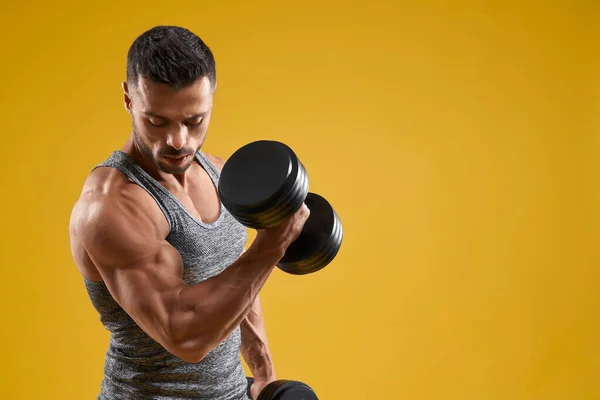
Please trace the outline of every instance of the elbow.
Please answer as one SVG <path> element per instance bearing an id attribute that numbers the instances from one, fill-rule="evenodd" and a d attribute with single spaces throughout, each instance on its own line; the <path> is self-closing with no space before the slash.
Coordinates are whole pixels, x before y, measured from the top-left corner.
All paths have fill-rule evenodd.
<path id="1" fill-rule="evenodd" d="M 211 350 L 209 346 L 207 346 L 208 341 L 206 339 L 204 335 L 196 335 L 192 336 L 186 335 L 169 335 L 169 347 L 167 349 L 171 354 L 185 362 L 195 364 L 201 362 Z"/>
<path id="2" fill-rule="evenodd" d="M 188 332 L 184 333 L 179 330 L 180 334 L 175 335 L 171 334 L 168 341 L 170 345 L 168 350 L 175 356 L 185 362 L 195 364 L 200 362 L 215 348 L 218 341 L 215 336 L 207 332 Z"/>
<path id="3" fill-rule="evenodd" d="M 200 356 L 198 357 L 194 356 L 190 357 L 189 356 L 187 357 L 179 357 L 181 360 L 189 364 L 197 364 L 201 362 L 204 358 L 204 356 Z"/>
<path id="4" fill-rule="evenodd" d="M 167 336 L 171 349 L 170 351 L 173 355 L 186 362 L 195 364 L 200 362 L 215 348 L 219 345 L 224 338 L 222 329 L 217 329 L 218 322 L 205 316 L 191 310 L 183 308 L 176 308 L 176 311 L 171 313 L 168 327 L 163 333 Z"/>
<path id="5" fill-rule="evenodd" d="M 164 346 L 166 350 L 174 356 L 185 362 L 195 364 L 201 362 L 211 350 L 207 345 L 206 338 L 202 335 L 177 335 L 169 334 L 165 339 L 167 346 Z"/>
<path id="6" fill-rule="evenodd" d="M 192 338 L 180 339 L 172 343 L 172 354 L 185 362 L 195 364 L 200 362 L 217 346 L 220 341 L 220 339 L 215 336 L 198 335 Z"/>
<path id="7" fill-rule="evenodd" d="M 206 356 L 209 352 L 209 350 L 203 347 L 193 343 L 179 343 L 174 346 L 171 352 L 174 356 L 188 363 L 192 364 L 196 364 L 201 362 Z"/>
<path id="8" fill-rule="evenodd" d="M 192 330 L 193 322 L 199 318 L 192 313 L 186 312 L 173 312 L 170 316 L 169 323 L 162 332 L 164 336 L 165 341 L 168 346 L 164 346 L 172 355 L 185 362 L 195 364 L 201 362 L 211 350 L 207 348 L 206 332 L 202 329 L 198 329 Z"/>
<path id="9" fill-rule="evenodd" d="M 179 334 L 174 334 L 170 332 L 164 335 L 162 343 L 165 349 L 174 356 L 188 363 L 198 363 L 211 351 L 206 346 L 204 337 L 201 335 L 191 336 Z"/>

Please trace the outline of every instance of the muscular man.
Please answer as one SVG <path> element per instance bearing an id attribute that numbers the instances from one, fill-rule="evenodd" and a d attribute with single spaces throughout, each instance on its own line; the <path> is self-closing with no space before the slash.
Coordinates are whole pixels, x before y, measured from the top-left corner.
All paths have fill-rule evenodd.
<path id="1" fill-rule="evenodd" d="M 127 80 L 122 84 L 125 108 L 132 118 L 132 132 L 126 143 L 93 169 L 85 183 L 80 198 L 74 207 L 70 227 L 72 252 L 92 302 L 110 336 L 99 399 L 185 399 L 239 400 L 248 398 L 248 382 L 241 363 L 245 358 L 254 378 L 250 391 L 254 399 L 267 383 L 276 379 L 262 319 L 259 292 L 287 247 L 299 234 L 310 211 L 304 206 L 285 222 L 272 229 L 260 230 L 246 252 L 246 230 L 221 206 L 216 189 L 223 160 L 201 151 L 210 119 L 216 82 L 215 64 L 212 53 L 199 37 L 182 27 L 157 26 L 143 33 L 131 44 L 127 59 Z"/>

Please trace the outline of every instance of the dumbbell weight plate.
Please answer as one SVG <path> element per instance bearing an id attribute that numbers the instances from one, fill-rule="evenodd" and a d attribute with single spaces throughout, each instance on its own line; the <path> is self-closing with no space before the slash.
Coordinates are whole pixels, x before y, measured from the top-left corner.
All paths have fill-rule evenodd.
<path id="1" fill-rule="evenodd" d="M 318 398 L 313 390 L 307 385 L 299 381 L 279 380 L 270 383 L 260 393 L 257 400 L 318 400 Z"/>
<path id="2" fill-rule="evenodd" d="M 283 271 L 296 275 L 302 275 L 315 272 L 323 268 L 333 260 L 339 251 L 343 237 L 343 230 L 341 222 L 336 212 L 327 200 L 321 196 L 314 193 L 308 193 L 305 202 L 310 211 L 310 215 L 300 235 L 287 249 L 284 256 L 277 265 Z"/>
<path id="3" fill-rule="evenodd" d="M 230 214 L 245 226 L 255 229 L 264 229 L 275 225 L 295 213 L 302 204 L 308 192 L 308 176 L 304 167 L 292 149 L 280 142 L 265 140 L 260 140 L 248 144 L 237 150 L 227 161 L 221 171 L 218 190 L 221 201 Z"/>
<path id="4" fill-rule="evenodd" d="M 313 193 L 308 194 L 308 175 L 302 164 L 294 152 L 287 145 L 275 141 L 261 140 L 247 144 L 236 151 L 225 164 L 220 175 L 218 191 L 222 203 L 232 216 L 239 222 L 248 228 L 261 229 L 268 228 L 278 224 L 296 212 L 304 201 L 311 213 L 300 236 L 287 249 L 284 256 L 277 264 L 280 269 L 291 274 L 302 275 L 315 272 L 325 267 L 334 259 L 340 248 L 343 234 L 340 219 L 331 206 L 324 198 Z"/>

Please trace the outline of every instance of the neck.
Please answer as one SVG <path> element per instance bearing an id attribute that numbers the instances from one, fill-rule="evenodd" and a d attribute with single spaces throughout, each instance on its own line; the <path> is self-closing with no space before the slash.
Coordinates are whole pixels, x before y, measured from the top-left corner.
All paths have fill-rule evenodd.
<path id="1" fill-rule="evenodd" d="M 122 147 L 120 150 L 128 155 L 143 169 L 150 175 L 159 182 L 178 183 L 181 187 L 185 187 L 189 171 L 190 171 L 191 167 L 182 174 L 177 175 L 166 173 L 159 169 L 153 161 L 137 144 L 133 138 L 133 133 Z"/>

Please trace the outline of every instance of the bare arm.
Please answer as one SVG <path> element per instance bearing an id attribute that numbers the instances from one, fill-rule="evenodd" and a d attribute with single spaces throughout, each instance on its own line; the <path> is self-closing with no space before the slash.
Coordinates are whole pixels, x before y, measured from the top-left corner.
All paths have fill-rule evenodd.
<path id="1" fill-rule="evenodd" d="M 276 380 L 276 375 L 274 369 L 272 358 L 268 345 L 266 331 L 262 314 L 262 309 L 260 296 L 257 296 L 248 314 L 241 324 L 241 351 L 244 358 L 253 375 L 256 380 L 271 381 Z"/>
<path id="2" fill-rule="evenodd" d="M 100 273 L 110 292 L 117 302 L 147 334 L 176 356 L 188 362 L 198 362 L 229 335 L 245 318 L 260 290 L 287 247 L 298 235 L 308 215 L 308 210 L 305 206 L 294 216 L 276 228 L 258 232 L 257 237 L 246 252 L 220 274 L 188 287 L 182 279 L 183 267 L 181 256 L 165 239 L 157 229 L 153 217 L 134 195 L 122 191 L 117 195 L 97 201 L 89 201 L 79 210 L 75 229 L 88 254 Z"/>

